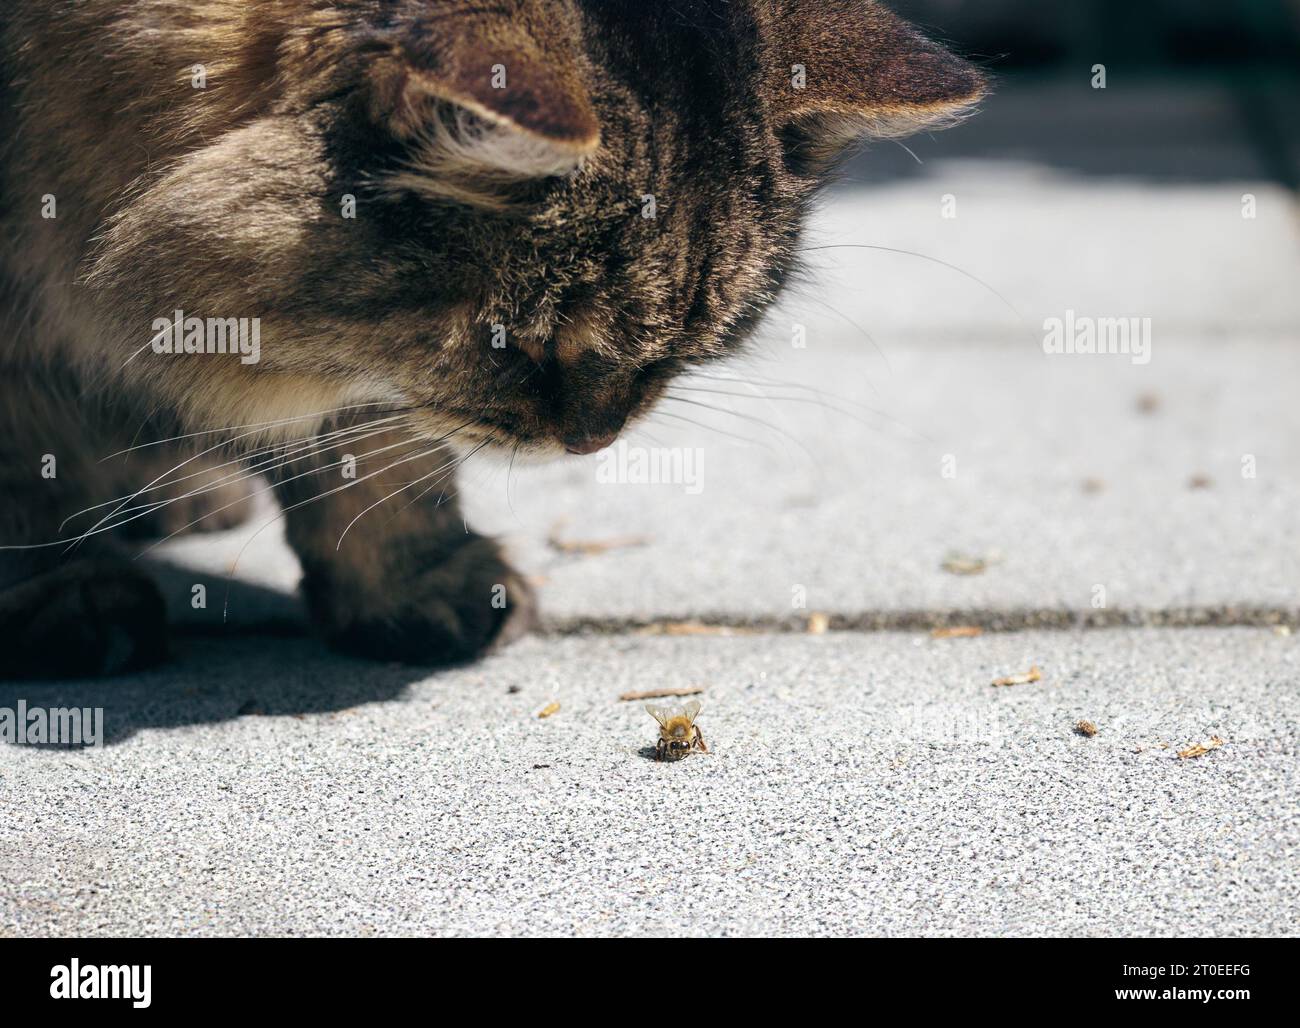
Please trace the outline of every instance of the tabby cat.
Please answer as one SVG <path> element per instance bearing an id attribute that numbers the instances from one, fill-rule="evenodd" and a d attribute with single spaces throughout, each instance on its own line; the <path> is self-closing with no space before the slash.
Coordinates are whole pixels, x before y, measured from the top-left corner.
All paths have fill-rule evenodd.
<path id="1" fill-rule="evenodd" d="M 165 609 L 157 586 L 131 556 L 129 537 L 232 525 L 246 511 L 252 470 L 270 477 L 304 570 L 303 592 L 315 623 L 335 646 L 378 658 L 434 663 L 467 659 L 528 624 L 530 592 L 491 540 L 465 531 L 454 498 L 454 465 L 472 451 L 541 458 L 598 451 L 653 404 L 675 374 L 734 353 L 780 291 L 797 254 L 801 222 L 818 188 L 853 141 L 946 124 L 970 109 L 985 91 L 982 75 L 870 0 L 5 0 L 0 22 L 0 574 L 0 662 L 8 674 L 98 674 L 151 662 L 165 653 Z M 379 517 L 359 517 L 405 486 Z"/>

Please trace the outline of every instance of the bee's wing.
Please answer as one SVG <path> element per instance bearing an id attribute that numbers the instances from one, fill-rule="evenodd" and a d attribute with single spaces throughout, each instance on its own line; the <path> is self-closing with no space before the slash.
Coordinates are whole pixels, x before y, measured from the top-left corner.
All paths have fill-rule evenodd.
<path id="1" fill-rule="evenodd" d="M 701 708 L 700 703 L 696 700 L 691 700 L 684 704 L 682 709 L 686 717 L 693 723 Z"/>
<path id="2" fill-rule="evenodd" d="M 648 704 L 644 707 L 656 720 L 662 727 L 666 725 L 667 720 L 671 717 L 671 713 L 658 705 Z"/>

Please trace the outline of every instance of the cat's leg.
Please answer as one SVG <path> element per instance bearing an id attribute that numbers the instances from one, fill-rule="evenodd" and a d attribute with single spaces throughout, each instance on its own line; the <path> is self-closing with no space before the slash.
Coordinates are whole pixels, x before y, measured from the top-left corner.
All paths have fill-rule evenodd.
<path id="1" fill-rule="evenodd" d="M 67 405 L 68 392 L 53 381 L 53 372 L 0 366 L 6 384 L 0 404 L 0 650 L 0 677 L 95 676 L 147 665 L 161 658 L 166 652 L 165 608 L 159 590 L 138 565 L 127 558 L 107 534 L 92 536 L 72 550 L 67 545 L 75 530 L 61 530 L 62 521 L 82 509 L 112 498 L 111 476 L 105 476 L 97 448 L 112 434 L 97 422 L 93 406 Z"/>
<path id="2" fill-rule="evenodd" d="M 286 513 L 289 540 L 304 567 L 303 594 L 315 622 L 335 647 L 370 658 L 426 664 L 453 663 L 473 658 L 493 644 L 514 638 L 532 625 L 534 606 L 529 585 L 506 561 L 496 543 L 466 528 L 455 497 L 454 454 L 442 448 L 414 460 L 405 459 L 421 452 L 419 446 L 395 433 L 368 439 L 364 449 L 379 454 L 356 465 L 353 478 L 344 478 L 343 468 L 324 459 L 309 470 L 301 460 L 280 476 L 277 492 Z"/>

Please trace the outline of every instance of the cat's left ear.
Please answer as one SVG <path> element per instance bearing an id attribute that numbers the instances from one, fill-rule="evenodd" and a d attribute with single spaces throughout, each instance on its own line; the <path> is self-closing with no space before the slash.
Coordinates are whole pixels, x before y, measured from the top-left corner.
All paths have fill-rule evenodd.
<path id="1" fill-rule="evenodd" d="M 581 76 L 572 41 L 560 23 L 534 24 L 536 11 L 530 0 L 516 0 L 516 4 L 433 12 L 402 28 L 388 52 L 375 59 L 370 70 L 371 115 L 401 139 L 436 144 L 462 164 L 521 176 L 562 174 L 573 169 L 600 146 L 600 128 Z"/>
<path id="2" fill-rule="evenodd" d="M 969 112 L 987 92 L 987 79 L 977 68 L 921 35 L 915 28 L 872 0 L 765 0 L 773 18 L 771 38 L 778 56 L 773 75 L 774 102 L 791 121 L 831 145 L 860 137 L 895 137 L 950 124 Z"/>

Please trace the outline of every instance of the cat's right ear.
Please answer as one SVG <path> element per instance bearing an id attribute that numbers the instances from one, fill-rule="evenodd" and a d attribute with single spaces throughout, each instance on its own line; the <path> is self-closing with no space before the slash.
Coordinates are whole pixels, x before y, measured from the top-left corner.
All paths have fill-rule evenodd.
<path id="1" fill-rule="evenodd" d="M 523 178 L 564 174 L 575 169 L 600 146 L 600 130 L 572 43 L 558 27 L 530 26 L 528 17 L 508 18 L 491 7 L 469 13 L 428 15 L 392 33 L 385 49 L 373 57 L 369 72 L 370 115 L 399 139 L 416 145 L 430 173 L 449 173 L 457 168 Z"/>
<path id="2" fill-rule="evenodd" d="M 769 76 L 774 107 L 785 116 L 785 133 L 795 152 L 815 167 L 830 161 L 854 140 L 902 136 L 925 129 L 946 127 L 970 113 L 987 92 L 988 82 L 980 70 L 929 39 L 874 0 L 763 0 L 768 17 L 774 67 Z"/>

